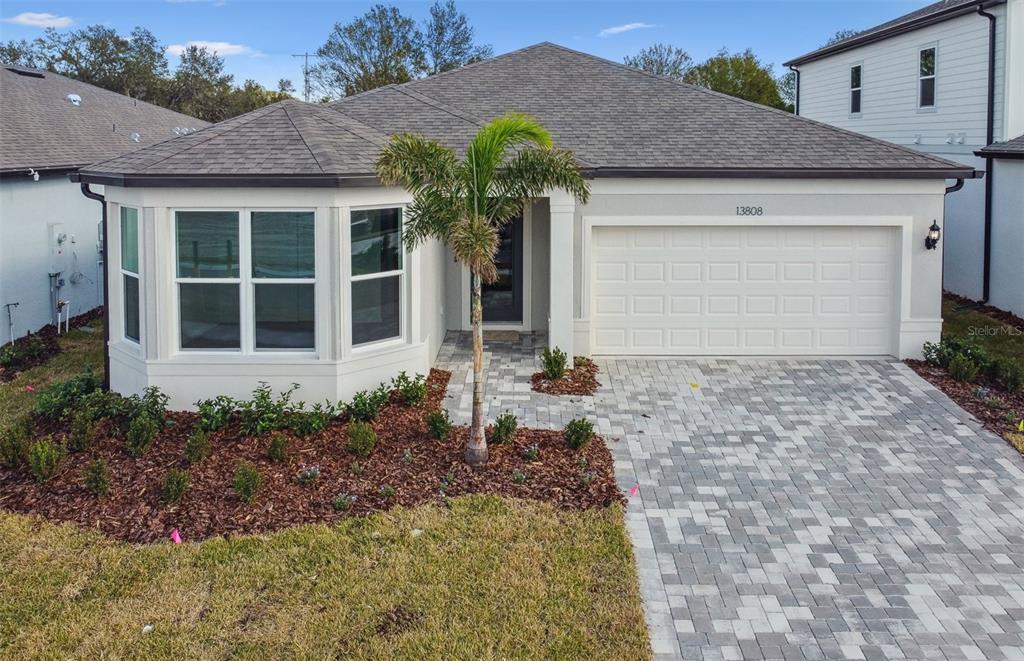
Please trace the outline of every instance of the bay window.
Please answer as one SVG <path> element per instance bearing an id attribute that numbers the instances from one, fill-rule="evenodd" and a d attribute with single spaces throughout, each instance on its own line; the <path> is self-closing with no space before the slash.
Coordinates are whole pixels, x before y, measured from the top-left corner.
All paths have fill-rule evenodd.
<path id="1" fill-rule="evenodd" d="M 352 210 L 350 221 L 351 261 L 351 332 L 353 345 L 360 345 L 400 338 L 402 334 L 403 247 L 401 230 L 402 208 L 383 208 L 378 209 Z"/>
<path id="2" fill-rule="evenodd" d="M 180 344 L 184 350 L 259 351 L 312 351 L 315 346 L 314 320 L 315 248 L 314 215 L 313 211 L 179 211 L 175 212 L 176 256 Z"/>
<path id="3" fill-rule="evenodd" d="M 122 206 L 120 210 L 120 268 L 122 280 L 123 337 L 138 344 L 140 341 L 140 290 L 138 209 Z"/>

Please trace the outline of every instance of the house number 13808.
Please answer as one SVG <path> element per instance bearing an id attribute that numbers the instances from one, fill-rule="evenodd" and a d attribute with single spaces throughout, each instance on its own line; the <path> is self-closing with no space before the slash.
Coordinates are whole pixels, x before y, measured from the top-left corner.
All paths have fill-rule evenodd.
<path id="1" fill-rule="evenodd" d="M 759 216 L 763 215 L 763 207 L 757 206 L 736 206 L 736 215 L 741 216 Z"/>

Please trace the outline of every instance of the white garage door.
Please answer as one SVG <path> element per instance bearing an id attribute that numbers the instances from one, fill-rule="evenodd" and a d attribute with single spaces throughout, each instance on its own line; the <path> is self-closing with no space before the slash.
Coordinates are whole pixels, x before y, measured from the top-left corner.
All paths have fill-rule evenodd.
<path id="1" fill-rule="evenodd" d="M 895 354 L 898 234 L 890 227 L 711 227 L 689 226 L 595 227 L 593 231 L 591 286 L 592 353 L 599 355 L 880 355 Z"/>

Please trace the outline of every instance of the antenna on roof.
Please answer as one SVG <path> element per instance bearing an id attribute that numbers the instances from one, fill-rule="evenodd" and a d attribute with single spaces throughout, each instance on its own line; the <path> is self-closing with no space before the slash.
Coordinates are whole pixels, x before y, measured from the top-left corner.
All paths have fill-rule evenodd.
<path id="1" fill-rule="evenodd" d="M 310 53 L 306 52 L 302 54 L 292 54 L 291 57 L 300 57 L 304 58 L 303 73 L 303 79 L 304 83 L 303 87 L 304 91 L 304 99 L 307 104 L 310 100 L 309 63 Z M 313 55 L 314 58 L 318 56 Z"/>

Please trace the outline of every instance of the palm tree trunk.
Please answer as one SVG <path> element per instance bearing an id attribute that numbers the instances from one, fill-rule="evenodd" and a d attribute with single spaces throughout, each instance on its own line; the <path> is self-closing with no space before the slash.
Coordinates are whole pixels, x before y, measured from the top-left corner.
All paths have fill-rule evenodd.
<path id="1" fill-rule="evenodd" d="M 486 441 L 483 407 L 484 389 L 483 358 L 481 278 L 476 274 L 471 272 L 471 320 L 473 344 L 473 379 L 472 424 L 470 432 L 470 439 L 465 450 L 465 461 L 471 466 L 480 466 L 485 465 L 488 459 L 488 451 Z"/>

